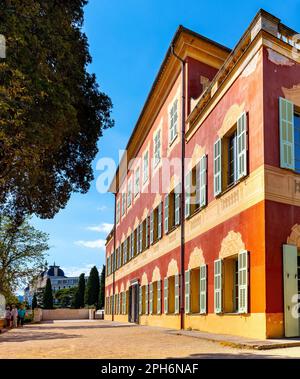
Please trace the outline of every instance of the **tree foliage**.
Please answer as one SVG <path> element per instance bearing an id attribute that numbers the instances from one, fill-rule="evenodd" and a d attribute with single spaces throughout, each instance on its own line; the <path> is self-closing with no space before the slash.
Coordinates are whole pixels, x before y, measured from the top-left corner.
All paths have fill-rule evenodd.
<path id="1" fill-rule="evenodd" d="M 104 308 L 105 298 L 105 269 L 106 271 L 105 265 L 103 265 L 100 277 L 100 285 L 99 296 L 98 305 L 98 309 L 100 309 Z"/>
<path id="2" fill-rule="evenodd" d="M 97 153 L 97 142 L 104 129 L 112 126 L 111 113 L 112 104 L 108 96 L 101 92 L 94 74 L 87 73 L 87 67 L 91 62 L 86 35 L 82 32 L 83 18 L 83 7 L 87 4 L 87 0 L 2 0 L 0 4 L 0 32 L 6 39 L 6 58 L 0 61 L 0 214 L 5 210 L 21 217 L 25 214 L 35 214 L 42 218 L 51 218 L 66 205 L 72 192 L 87 193 L 93 176 L 91 164 Z"/>
<path id="3" fill-rule="evenodd" d="M 96 306 L 98 302 L 100 285 L 99 277 L 99 273 L 95 265 L 91 270 L 90 273 L 87 284 L 85 296 L 85 303 L 89 306 Z"/>
<path id="4" fill-rule="evenodd" d="M 82 308 L 84 308 L 85 304 L 84 302 L 85 292 L 85 275 L 83 272 L 79 277 L 79 281 L 78 286 L 75 293 L 74 300 L 72 306 L 77 309 Z"/>
<path id="5" fill-rule="evenodd" d="M 50 278 L 47 278 L 46 286 L 44 290 L 43 301 L 43 308 L 46 309 L 53 309 L 53 298 L 52 287 Z"/>
<path id="6" fill-rule="evenodd" d="M 41 270 L 45 257 L 46 252 L 49 248 L 47 243 L 48 239 L 48 235 L 36 229 L 26 220 L 20 225 L 15 223 L 15 220 L 9 217 L 0 217 L 0 293 L 3 293 L 7 297 L 25 282 L 30 282 Z"/>
<path id="7" fill-rule="evenodd" d="M 36 293 L 35 292 L 32 299 L 32 303 L 31 308 L 34 310 L 38 306 Z"/>
<path id="8" fill-rule="evenodd" d="M 76 293 L 77 288 L 75 287 L 71 287 L 73 288 L 64 288 L 59 290 L 55 292 L 55 298 L 57 301 L 55 304 L 56 307 L 64 308 L 69 307 L 71 306 Z"/>

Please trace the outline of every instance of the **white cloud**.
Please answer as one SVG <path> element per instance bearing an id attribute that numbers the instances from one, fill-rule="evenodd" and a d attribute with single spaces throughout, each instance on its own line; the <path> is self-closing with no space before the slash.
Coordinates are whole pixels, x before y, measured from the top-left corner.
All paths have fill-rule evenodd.
<path id="1" fill-rule="evenodd" d="M 97 239 L 99 240 L 89 240 L 91 241 L 84 240 L 74 241 L 75 245 L 82 247 L 93 249 L 104 249 L 105 247 L 105 240 L 101 239 Z"/>
<path id="2" fill-rule="evenodd" d="M 99 212 L 103 211 L 108 210 L 108 207 L 104 205 L 105 206 L 101 206 L 97 208 L 97 211 L 101 211 Z"/>
<path id="3" fill-rule="evenodd" d="M 87 230 L 97 232 L 111 233 L 109 232 L 113 229 L 113 224 L 107 223 L 102 223 L 102 224 L 94 226 L 90 226 L 85 229 Z"/>

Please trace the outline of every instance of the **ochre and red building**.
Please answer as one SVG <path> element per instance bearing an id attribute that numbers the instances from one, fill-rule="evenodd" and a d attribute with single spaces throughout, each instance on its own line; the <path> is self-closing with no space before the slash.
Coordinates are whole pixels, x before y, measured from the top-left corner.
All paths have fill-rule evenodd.
<path id="1" fill-rule="evenodd" d="M 279 19 L 261 9 L 233 50 L 227 48 L 183 27 L 177 30 L 126 148 L 127 158 L 123 157 L 110 188 L 115 194 L 115 226 L 106 243 L 106 257 L 107 265 L 105 318 L 109 320 L 136 322 L 140 324 L 189 329 L 259 338 L 269 338 L 300 335 L 297 309 L 299 286 L 298 281 L 300 238 L 300 72 L 299 39 L 296 32 L 282 24 Z"/>

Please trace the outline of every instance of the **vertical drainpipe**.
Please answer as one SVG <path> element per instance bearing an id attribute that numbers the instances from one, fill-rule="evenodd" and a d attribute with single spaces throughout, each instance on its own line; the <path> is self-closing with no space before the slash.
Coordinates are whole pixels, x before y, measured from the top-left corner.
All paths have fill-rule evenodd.
<path id="1" fill-rule="evenodd" d="M 177 55 L 174 50 L 174 45 L 171 46 L 171 51 L 175 58 L 181 62 L 182 84 L 182 93 L 181 116 L 182 121 L 181 126 L 181 201 L 180 214 L 181 234 L 180 257 L 180 325 L 181 329 L 184 329 L 184 278 L 185 272 L 184 268 L 185 246 L 185 112 L 185 94 L 186 90 L 185 71 L 185 61 Z"/>
<path id="2" fill-rule="evenodd" d="M 117 197 L 117 193 L 114 193 L 115 198 L 114 205 L 114 222 L 113 237 L 114 241 L 113 242 L 113 250 L 114 254 L 113 267 L 114 269 L 112 275 L 113 273 L 113 288 L 112 313 L 112 321 L 114 321 L 114 317 L 115 297 L 115 266 L 116 258 L 115 260 L 116 242 L 116 207 Z"/>

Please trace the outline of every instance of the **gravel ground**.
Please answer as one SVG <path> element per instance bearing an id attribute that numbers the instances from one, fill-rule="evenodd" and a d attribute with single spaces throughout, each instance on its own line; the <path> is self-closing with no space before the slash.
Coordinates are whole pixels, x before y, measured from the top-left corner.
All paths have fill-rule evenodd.
<path id="1" fill-rule="evenodd" d="M 295 357 L 300 357 L 300 347 L 265 351 L 242 350 L 223 346 L 219 344 L 189 337 L 171 334 L 168 329 L 127 324 L 114 323 L 107 321 L 94 321 L 85 320 L 81 321 L 59 321 L 28 325 L 23 328 L 8 331 L 0 336 L 0 358 L 155 358 L 221 358 L 273 358 L 280 357 L 284 358 Z"/>

